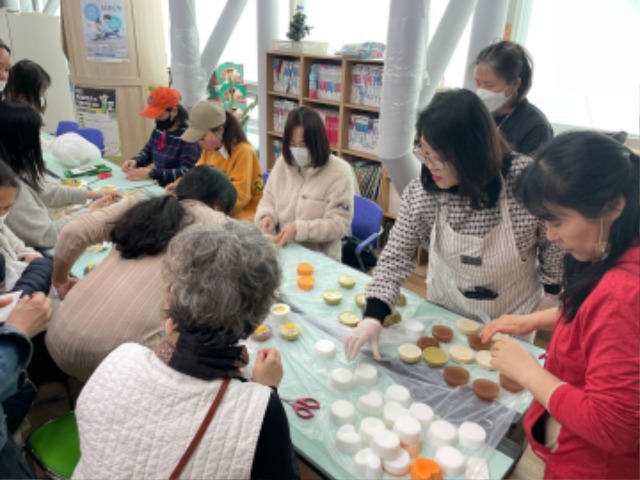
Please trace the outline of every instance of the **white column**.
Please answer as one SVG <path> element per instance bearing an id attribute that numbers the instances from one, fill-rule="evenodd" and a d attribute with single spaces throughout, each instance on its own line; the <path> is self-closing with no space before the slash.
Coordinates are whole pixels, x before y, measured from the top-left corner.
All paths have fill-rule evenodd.
<path id="1" fill-rule="evenodd" d="M 248 0 L 228 0 L 201 54 L 201 64 L 208 79 L 216 66 L 218 65 L 220 58 L 243 12 Z"/>
<path id="2" fill-rule="evenodd" d="M 173 87 L 181 93 L 183 105 L 189 109 L 205 97 L 205 78 L 200 59 L 198 30 L 195 19 L 196 15 L 195 0 L 169 0 L 171 51 L 171 70 Z"/>
<path id="3" fill-rule="evenodd" d="M 425 0 L 391 0 L 389 12 L 389 23 L 386 47 L 380 113 L 380 133 L 376 151 L 396 188 L 401 194 L 407 184 L 419 174 L 419 163 L 411 153 L 413 142 L 418 98 L 425 70 L 424 65 L 425 58 L 427 9 Z"/>
<path id="4" fill-rule="evenodd" d="M 473 11 L 477 0 L 450 0 L 448 5 L 430 42 L 427 51 L 427 68 L 430 82 L 420 93 L 419 106 L 420 110 L 425 107 L 431 99 L 437 88 Z"/>
<path id="5" fill-rule="evenodd" d="M 60 5 L 60 0 L 48 0 L 44 8 L 43 13 L 45 14 L 54 15 L 58 12 Z"/>
<path id="6" fill-rule="evenodd" d="M 258 46 L 257 50 L 258 58 L 258 98 L 259 102 L 258 106 L 259 118 L 259 143 L 260 163 L 263 170 L 266 170 L 267 158 L 267 132 L 266 128 L 267 124 L 267 110 L 266 106 L 267 98 L 267 71 L 266 52 L 271 49 L 271 44 L 272 40 L 277 38 L 278 34 L 278 24 L 279 0 L 255 0 L 257 3 L 257 38 Z"/>
<path id="7" fill-rule="evenodd" d="M 503 35 L 508 12 L 509 0 L 478 0 L 476 5 L 470 34 L 469 45 L 467 56 L 467 67 L 465 77 L 464 88 L 475 90 L 474 69 L 471 67 L 480 51 L 497 39 L 501 39 Z"/>

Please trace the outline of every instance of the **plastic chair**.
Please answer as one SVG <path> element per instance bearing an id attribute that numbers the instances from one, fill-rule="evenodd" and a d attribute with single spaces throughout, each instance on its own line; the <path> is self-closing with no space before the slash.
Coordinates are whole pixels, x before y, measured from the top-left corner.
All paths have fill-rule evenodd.
<path id="1" fill-rule="evenodd" d="M 351 227 L 352 235 L 361 240 L 356 249 L 356 255 L 362 271 L 366 271 L 360 255 L 367 245 L 372 244 L 374 248 L 377 247 L 377 239 L 383 230 L 381 225 L 383 217 L 383 211 L 381 207 L 373 201 L 355 194 L 354 199 L 354 209 Z"/>
<path id="2" fill-rule="evenodd" d="M 65 133 L 72 132 L 77 132 L 79 128 L 79 126 L 77 122 L 73 121 L 60 121 L 58 124 L 56 131 L 56 136 L 59 136 Z"/>
<path id="3" fill-rule="evenodd" d="M 84 138 L 92 143 L 97 146 L 101 153 L 104 154 L 104 136 L 101 130 L 94 128 L 79 128 L 76 132 Z"/>
<path id="4" fill-rule="evenodd" d="M 31 457 L 52 479 L 66 479 L 70 478 L 80 458 L 79 436 L 74 412 L 69 412 L 45 423 L 32 432 L 25 441 L 25 449 Z"/>
<path id="5" fill-rule="evenodd" d="M 263 172 L 262 174 L 263 184 L 263 188 L 265 187 L 269 177 L 270 173 L 268 172 Z"/>

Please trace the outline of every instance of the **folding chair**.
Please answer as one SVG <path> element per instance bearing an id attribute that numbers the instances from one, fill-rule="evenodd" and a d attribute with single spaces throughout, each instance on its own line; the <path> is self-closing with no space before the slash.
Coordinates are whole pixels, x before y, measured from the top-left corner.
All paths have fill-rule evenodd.
<path id="1" fill-rule="evenodd" d="M 354 199 L 354 209 L 351 227 L 352 235 L 362 241 L 356 247 L 355 251 L 360 267 L 363 272 L 366 270 L 361 257 L 361 253 L 366 246 L 370 244 L 377 248 L 377 239 L 383 230 L 381 225 L 383 216 L 383 211 L 381 207 L 373 201 L 355 194 Z"/>
<path id="2" fill-rule="evenodd" d="M 102 131 L 98 129 L 92 128 L 79 128 L 76 132 L 84 138 L 92 143 L 97 146 L 101 153 L 104 154 L 104 148 L 105 150 L 104 141 L 104 136 Z"/>
<path id="3" fill-rule="evenodd" d="M 31 458 L 53 479 L 60 480 L 70 478 L 80 458 L 79 436 L 74 411 L 68 413 L 46 422 L 35 430 L 27 437 L 24 448 Z"/>
<path id="4" fill-rule="evenodd" d="M 56 131 L 56 136 L 59 136 L 65 133 L 72 132 L 76 132 L 79 128 L 79 126 L 77 122 L 73 121 L 60 121 L 58 124 Z"/>

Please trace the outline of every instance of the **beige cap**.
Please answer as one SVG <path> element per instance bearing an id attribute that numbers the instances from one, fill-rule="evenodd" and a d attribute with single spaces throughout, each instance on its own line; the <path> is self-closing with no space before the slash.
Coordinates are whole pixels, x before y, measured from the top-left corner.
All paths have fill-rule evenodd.
<path id="1" fill-rule="evenodd" d="M 189 127 L 180 138 L 186 142 L 195 142 L 199 140 L 203 137 L 207 130 L 214 129 L 223 125 L 226 121 L 225 110 L 221 103 L 213 101 L 202 101 L 193 107 L 189 116 Z"/>

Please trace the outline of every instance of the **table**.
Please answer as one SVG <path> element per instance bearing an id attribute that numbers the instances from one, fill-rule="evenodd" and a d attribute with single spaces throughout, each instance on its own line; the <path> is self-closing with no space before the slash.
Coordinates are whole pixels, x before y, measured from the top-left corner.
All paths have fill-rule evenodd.
<path id="1" fill-rule="evenodd" d="M 445 385 L 440 369 L 431 369 L 424 364 L 406 365 L 398 360 L 395 353 L 398 343 L 407 343 L 407 335 L 400 326 L 385 330 L 382 337 L 381 352 L 385 361 L 376 364 L 369 355 L 361 354 L 355 363 L 372 363 L 379 369 L 379 381 L 375 387 L 356 386 L 349 392 L 338 392 L 330 388 L 330 373 L 335 368 L 342 367 L 353 370 L 356 365 L 347 363 L 343 353 L 342 338 L 349 328 L 337 323 L 337 314 L 345 310 L 360 312 L 355 303 L 354 296 L 363 290 L 370 277 L 323 255 L 293 244 L 282 249 L 280 253 L 283 275 L 280 291 L 282 300 L 292 307 L 291 320 L 302 326 L 302 334 L 296 342 L 288 342 L 277 336 L 278 321 L 270 317 L 266 322 L 274 331 L 273 337 L 264 344 L 247 343 L 251 353 L 263 346 L 272 346 L 279 349 L 282 356 L 285 375 L 279 391 L 283 398 L 315 397 L 320 401 L 322 407 L 313 420 L 302 420 L 286 405 L 293 443 L 300 455 L 325 477 L 348 478 L 352 476 L 348 468 L 352 456 L 341 453 L 333 447 L 336 428 L 330 421 L 330 404 L 338 398 L 349 400 L 355 405 L 359 397 L 374 388 L 382 392 L 391 384 L 400 383 L 410 389 L 414 401 L 425 401 L 425 385 L 430 389 L 426 396 L 438 399 L 438 405 L 426 401 L 433 406 L 437 416 L 443 417 L 457 425 L 465 420 L 476 421 L 487 428 L 489 446 L 479 454 L 488 460 L 491 478 L 503 478 L 516 459 L 501 452 L 501 440 L 517 414 L 525 411 L 531 401 L 529 393 L 515 395 L 502 391 L 498 401 L 488 404 L 474 397 L 469 387 L 453 389 Z M 419 318 L 427 325 L 436 319 L 438 323 L 452 324 L 459 316 L 427 302 L 411 292 L 404 291 L 408 301 L 406 306 L 399 309 L 404 319 Z M 303 260 L 314 265 L 315 286 L 311 292 L 301 291 L 297 286 L 296 265 Z M 333 340 L 337 347 L 337 356 L 331 360 L 318 359 L 313 353 L 315 342 L 322 338 Z M 339 306 L 329 306 L 322 300 L 322 292 L 327 289 L 342 290 L 343 300 Z M 351 290 L 339 288 L 336 277 L 343 273 L 353 274 L 357 280 L 356 287 Z M 479 367 L 469 367 L 472 378 L 487 377 L 497 381 L 497 372 L 480 371 Z M 543 350 L 527 344 L 528 349 L 537 356 Z M 428 449 L 421 455 L 432 456 L 434 452 Z M 357 425 L 364 416 L 358 412 Z M 430 390 L 438 390 L 439 394 L 432 395 Z"/>

